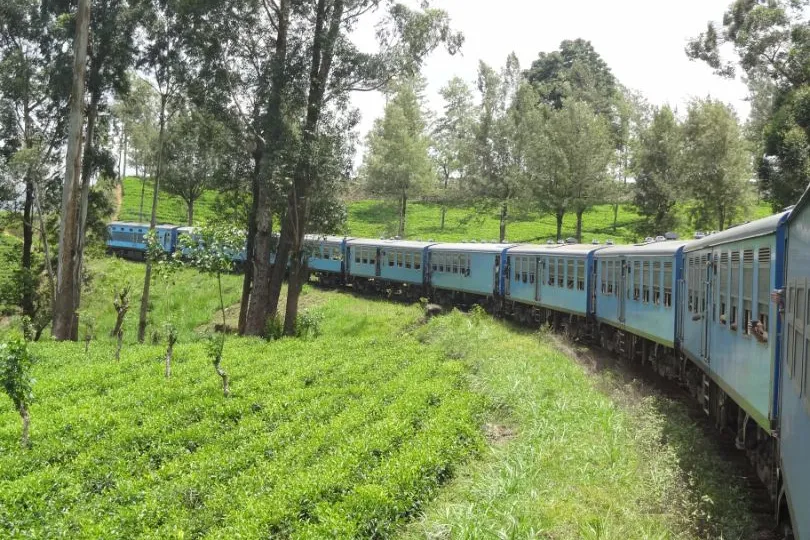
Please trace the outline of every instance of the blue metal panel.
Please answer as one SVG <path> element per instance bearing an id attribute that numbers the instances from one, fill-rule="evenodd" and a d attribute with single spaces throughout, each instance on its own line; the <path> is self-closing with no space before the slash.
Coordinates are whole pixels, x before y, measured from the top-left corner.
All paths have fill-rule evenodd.
<path id="1" fill-rule="evenodd" d="M 801 315 L 803 319 L 804 355 L 797 355 L 797 366 L 792 377 L 789 369 L 781 369 L 790 359 L 790 348 L 779 340 L 779 358 L 784 359 L 777 364 L 781 385 L 779 394 L 780 412 L 780 459 L 785 492 L 791 512 L 794 533 L 797 539 L 810 539 L 810 460 L 807 453 L 810 448 L 810 363 L 810 353 L 807 349 L 807 341 L 810 336 L 810 316 L 805 305 L 805 313 Z M 810 286 L 810 206 L 805 202 L 810 196 L 806 194 L 790 218 L 787 234 L 787 264 L 784 270 L 786 278 L 784 286 L 793 287 L 799 285 Z M 782 269 L 778 260 L 775 271 L 780 274 Z M 789 307 L 785 316 L 789 318 L 793 309 Z M 783 320 L 779 325 L 780 333 L 782 326 Z M 787 339 L 786 331 L 782 339 Z"/>
<path id="2" fill-rule="evenodd" d="M 424 253 L 427 248 L 406 247 L 392 246 L 381 247 L 380 255 L 381 259 L 380 274 L 380 278 L 389 281 L 397 283 L 423 284 L 424 280 L 424 268 L 426 261 Z"/>
<path id="3" fill-rule="evenodd" d="M 737 252 L 742 256 L 745 250 L 753 250 L 757 258 L 761 247 L 770 250 L 769 290 L 781 286 L 781 259 L 784 255 L 783 243 L 777 241 L 787 215 L 783 214 L 779 219 L 767 218 L 763 220 L 772 226 L 769 233 L 760 222 L 744 226 L 752 232 L 749 238 L 737 232 L 727 234 L 728 242 L 713 240 L 710 246 L 706 240 L 700 240 L 703 249 L 695 251 L 690 243 L 685 250 L 684 259 L 699 257 L 698 271 L 689 274 L 688 263 L 684 263 L 684 280 L 685 298 L 691 286 L 705 292 L 705 311 L 701 300 L 698 312 L 689 310 L 690 300 L 684 300 L 683 332 L 684 336 L 682 349 L 691 358 L 701 362 L 718 385 L 722 388 L 767 431 L 773 429 L 779 411 L 776 405 L 777 387 L 778 318 L 772 304 L 768 304 L 768 334 L 774 338 L 762 344 L 747 332 L 744 316 L 743 274 L 739 271 L 737 294 L 732 294 L 730 276 L 725 284 L 727 305 L 725 318 L 720 315 L 722 274 L 721 257 L 728 257 L 728 266 L 744 267 L 743 260 L 733 266 L 730 253 Z M 755 263 L 752 268 L 753 289 L 751 299 L 753 320 L 760 299 L 758 290 L 759 264 Z M 737 322 L 736 329 L 731 326 L 731 296 L 737 297 Z M 696 273 L 701 279 L 701 283 L 691 283 Z"/>
<path id="4" fill-rule="evenodd" d="M 446 266 L 441 267 L 436 265 L 437 257 L 457 254 L 462 255 L 462 250 L 437 253 L 430 249 L 430 283 L 434 288 L 465 292 L 485 296 L 494 295 L 497 285 L 495 271 L 495 263 L 499 253 L 487 252 L 467 252 L 463 254 L 470 258 L 469 275 L 460 273 L 448 272 Z"/>

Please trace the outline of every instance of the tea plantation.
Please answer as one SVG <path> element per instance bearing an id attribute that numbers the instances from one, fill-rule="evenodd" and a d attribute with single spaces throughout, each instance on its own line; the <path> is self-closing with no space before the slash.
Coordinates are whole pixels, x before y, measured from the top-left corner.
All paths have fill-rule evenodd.
<path id="1" fill-rule="evenodd" d="M 95 338 L 85 354 L 84 344 L 37 343 L 31 346 L 36 357 L 30 449 L 19 446 L 20 420 L 8 399 L 0 395 L 0 538 L 529 538 L 643 538 L 751 537 L 755 527 L 743 510 L 748 504 L 745 489 L 680 406 L 626 382 L 611 371 L 589 371 L 558 347 L 553 336 L 512 327 L 481 313 L 453 313 L 425 322 L 420 308 L 306 287 L 301 303 L 319 328 L 312 338 L 268 341 L 230 337 L 222 364 L 231 376 L 231 397 L 225 399 L 199 334 L 215 316 L 213 284 L 189 270 L 155 285 L 153 329 L 169 318 L 178 325 L 181 335 L 170 380 L 163 376 L 164 345 L 134 345 L 135 296 L 120 363 L 115 361 L 109 332 L 113 324 L 112 289 L 142 278 L 142 265 L 107 259 L 92 262 L 84 316 L 95 321 Z M 227 276 L 228 302 L 238 299 L 238 276 Z"/>

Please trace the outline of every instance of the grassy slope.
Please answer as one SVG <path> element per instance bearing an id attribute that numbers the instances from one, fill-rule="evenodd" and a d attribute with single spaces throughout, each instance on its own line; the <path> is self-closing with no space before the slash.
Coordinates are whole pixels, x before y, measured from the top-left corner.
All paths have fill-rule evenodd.
<path id="1" fill-rule="evenodd" d="M 151 181 L 146 181 L 145 186 L 143 205 L 143 216 L 140 215 L 142 187 L 145 185 L 137 177 L 126 177 L 123 182 L 124 191 L 121 210 L 118 217 L 120 221 L 148 222 L 151 216 L 153 188 Z M 157 219 L 158 223 L 185 225 L 187 221 L 187 208 L 185 202 L 178 197 L 169 194 L 161 190 L 158 208 Z M 195 222 L 202 223 L 214 217 L 213 204 L 216 198 L 216 191 L 206 191 L 203 195 L 195 204 Z"/>
<path id="2" fill-rule="evenodd" d="M 86 312 L 99 322 L 99 337 L 86 357 L 80 344 L 40 343 L 33 348 L 42 359 L 35 368 L 37 402 L 32 408 L 34 449 L 23 453 L 18 446 L 19 419 L 6 402 L 0 409 L 0 527 L 14 536 L 165 537 L 171 536 L 320 538 L 403 534 L 417 537 L 449 530 L 453 537 L 530 536 L 623 538 L 634 537 L 750 536 L 749 524 L 739 515 L 746 502 L 736 493 L 720 460 L 701 444 L 701 433 L 673 405 L 654 400 L 628 407 L 598 388 L 601 383 L 536 336 L 482 316 L 449 315 L 421 326 L 419 309 L 306 288 L 304 303 L 322 316 L 322 336 L 311 341 L 287 340 L 271 343 L 235 338 L 228 341 L 224 365 L 233 377 L 233 398 L 224 400 L 202 343 L 188 343 L 199 320 L 212 315 L 214 300 L 212 283 L 186 273 L 177 276 L 170 304 L 186 306 L 172 380 L 163 379 L 160 346 L 127 346 L 120 363 L 112 361 L 112 342 L 107 336 L 113 311 L 103 286 L 88 290 Z M 131 274 L 137 281 L 140 265 L 105 259 L 93 263 L 97 284 Z M 506 426 L 490 432 L 516 436 L 484 440 L 481 424 Z M 427 517 L 403 530 L 401 524 L 424 509 Z M 457 478 L 446 490 L 436 488 L 454 472 Z M 161 288 L 156 287 L 155 307 L 162 305 Z M 480 457 L 461 466 L 470 455 Z"/>
<path id="3" fill-rule="evenodd" d="M 410 203 L 406 223 L 406 237 L 413 239 L 444 241 L 481 240 L 498 239 L 499 223 L 497 211 L 462 207 L 449 208 L 444 229 L 440 228 L 441 206 L 434 204 Z M 583 240 L 587 242 L 597 239 L 603 242 L 608 238 L 620 243 L 630 243 L 640 240 L 633 227 L 642 219 L 630 205 L 621 206 L 618 213 L 617 230 L 613 231 L 613 206 L 600 205 L 586 213 L 583 220 Z M 346 235 L 374 238 L 397 234 L 398 214 L 395 205 L 382 201 L 356 201 L 349 205 Z M 513 242 L 543 242 L 556 236 L 556 222 L 554 216 L 532 213 L 514 214 L 507 227 L 507 240 Z M 148 221 L 151 210 L 151 184 L 147 182 L 143 219 L 139 218 L 141 183 L 137 178 L 126 178 L 124 184 L 124 196 L 119 220 Z M 162 223 L 186 224 L 186 205 L 178 198 L 162 192 L 158 210 L 158 221 Z M 195 205 L 195 221 L 201 223 L 216 217 L 213 211 L 215 193 L 209 190 Z M 575 232 L 575 215 L 569 214 L 564 221 L 564 237 L 572 236 Z M 759 205 L 754 209 L 751 220 L 771 214 L 767 205 Z M 691 230 L 683 229 L 680 234 L 691 237 Z"/>

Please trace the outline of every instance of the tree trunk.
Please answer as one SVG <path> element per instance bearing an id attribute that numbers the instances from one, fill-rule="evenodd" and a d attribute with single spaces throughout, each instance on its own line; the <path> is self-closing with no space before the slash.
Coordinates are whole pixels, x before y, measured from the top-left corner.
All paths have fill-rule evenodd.
<path id="1" fill-rule="evenodd" d="M 612 228 L 614 233 L 614 235 L 617 229 L 618 215 L 619 205 L 620 204 L 616 203 L 613 208 L 613 224 Z"/>
<path id="2" fill-rule="evenodd" d="M 21 417 L 22 423 L 21 447 L 28 448 L 30 444 L 29 436 L 30 422 L 30 417 L 29 412 L 25 403 L 20 403 L 19 408 L 19 413 Z"/>
<path id="3" fill-rule="evenodd" d="M 248 231 L 246 243 L 246 263 L 244 268 L 244 272 L 242 296 L 240 304 L 240 312 L 238 326 L 238 331 L 239 335 L 245 335 L 245 330 L 252 285 L 253 281 L 253 260 L 255 248 L 255 238 L 257 230 L 256 220 L 257 218 L 258 192 L 260 179 L 259 175 L 261 159 L 261 153 L 257 151 L 254 157 L 254 170 L 252 180 L 252 194 L 251 209 L 248 221 Z"/>
<path id="4" fill-rule="evenodd" d="M 150 232 L 156 228 L 156 217 L 159 189 L 162 171 L 164 142 L 166 118 L 166 110 L 168 97 L 165 93 L 161 95 L 161 100 L 159 120 L 159 128 L 158 151 L 157 166 L 154 180 L 151 217 L 150 226 Z M 152 262 L 147 257 L 143 290 L 141 301 L 138 331 L 138 342 L 143 343 L 145 339 L 150 293 L 152 266 Z"/>
<path id="5" fill-rule="evenodd" d="M 284 335 L 291 336 L 295 336 L 297 329 L 297 323 L 300 294 L 303 286 L 306 281 L 305 277 L 307 272 L 306 268 L 306 264 L 300 257 L 291 262 L 290 280 L 288 282 L 288 288 L 284 327 Z"/>
<path id="6" fill-rule="evenodd" d="M 115 358 L 116 362 L 120 361 L 120 354 L 122 349 L 123 339 L 123 331 L 122 329 L 118 331 L 117 336 L 117 344 L 115 354 Z"/>
<path id="7" fill-rule="evenodd" d="M 562 231 L 564 215 L 564 212 L 560 211 L 555 212 L 556 222 L 556 240 L 559 241 L 562 239 Z"/>
<path id="8" fill-rule="evenodd" d="M 726 208 L 721 207 L 718 209 L 719 223 L 719 231 L 723 231 L 725 227 L 726 216 L 725 209 Z"/>
<path id="9" fill-rule="evenodd" d="M 77 255 L 76 274 L 74 280 L 74 304 L 77 310 L 81 305 L 81 297 L 83 262 L 83 255 L 86 238 L 86 225 L 89 201 L 89 194 L 91 178 L 91 165 L 90 161 L 93 150 L 93 141 L 100 98 L 100 94 L 92 94 L 90 106 L 87 111 L 87 122 L 85 139 L 84 158 L 82 172 L 82 183 L 80 207 L 79 230 L 77 242 Z M 78 340 L 79 317 L 78 310 L 75 314 L 72 329 L 73 333 L 72 340 Z"/>
<path id="10" fill-rule="evenodd" d="M 582 243 L 582 219 L 584 211 L 578 210 L 576 213 L 576 238 L 578 243 Z"/>
<path id="11" fill-rule="evenodd" d="M 268 318 L 275 318 L 278 314 L 278 308 L 280 296 L 284 278 L 287 272 L 287 262 L 289 258 L 291 250 L 290 233 L 290 226 L 287 225 L 282 227 L 278 246 L 276 252 L 275 264 L 273 265 L 268 298 L 268 309 L 267 314 Z M 282 223 L 286 224 L 287 215 Z"/>
<path id="12" fill-rule="evenodd" d="M 289 218 L 286 223 L 294 225 L 291 231 L 293 267 L 294 271 L 290 276 L 290 281 L 294 286 L 293 296 L 295 303 L 291 305 L 289 297 L 285 319 L 285 334 L 291 335 L 295 334 L 298 294 L 303 283 L 306 265 L 302 264 L 302 248 L 309 211 L 309 191 L 313 182 L 312 157 L 314 146 L 317 141 L 318 126 L 328 79 L 334 54 L 334 48 L 338 38 L 343 16 L 344 0 L 334 0 L 329 17 L 328 31 L 326 28 L 327 18 L 326 0 L 318 0 L 312 52 L 312 63 L 310 73 L 310 84 L 307 105 L 307 113 L 301 150 L 295 172 L 288 210 Z M 404 196 L 403 208 L 407 201 Z M 293 325 L 288 329 L 287 324 Z"/>
<path id="13" fill-rule="evenodd" d="M 283 113 L 282 109 L 284 93 L 288 85 L 286 78 L 287 41 L 289 25 L 290 0 L 279 0 L 276 43 L 272 68 L 272 90 L 269 98 L 267 114 L 268 138 L 260 168 L 256 207 L 256 231 L 253 258 L 253 281 L 243 334 L 259 336 L 264 333 L 268 313 L 277 309 L 278 298 L 273 302 L 270 297 L 270 280 L 272 275 L 275 283 L 276 270 L 280 263 L 283 269 L 286 259 L 277 255 L 275 267 L 271 270 L 270 266 L 272 218 L 270 183 L 271 174 L 278 170 L 277 163 L 280 158 L 280 149 L 285 131 Z M 282 274 L 277 283 L 280 290 Z"/>
<path id="14" fill-rule="evenodd" d="M 270 206 L 270 192 L 269 179 L 263 176 L 259 182 L 258 201 L 256 208 L 256 222 L 255 243 L 252 262 L 254 283 L 253 281 L 244 329 L 244 334 L 252 336 L 262 336 L 265 330 L 269 305 L 268 301 L 271 272 L 270 258 L 271 254 L 272 231 L 272 214 Z M 262 169 L 266 171 L 266 161 Z M 278 257 L 275 264 L 279 264 Z"/>
<path id="15" fill-rule="evenodd" d="M 127 170 L 127 165 L 128 143 L 128 137 L 126 132 L 124 131 L 123 135 L 124 139 L 123 148 L 123 157 L 122 161 L 123 167 L 123 175 L 120 181 L 122 198 L 125 194 L 124 189 L 124 178 L 126 178 Z"/>
<path id="16" fill-rule="evenodd" d="M 445 222 L 447 209 L 444 205 L 441 210 L 441 217 L 440 230 L 444 230 L 445 226 Z"/>
<path id="17" fill-rule="evenodd" d="M 407 211 L 407 194 L 403 189 L 400 199 L 399 224 L 398 233 L 397 237 L 404 238 L 405 236 L 406 213 Z"/>
<path id="18" fill-rule="evenodd" d="M 508 209 L 508 203 L 504 202 L 502 204 L 500 215 L 499 238 L 499 242 L 503 243 L 506 238 L 507 227 Z"/>
<path id="19" fill-rule="evenodd" d="M 34 197 L 38 219 L 45 260 L 45 267 L 48 275 L 51 306 L 55 306 L 56 282 L 51 260 L 50 250 L 44 218 L 38 189 L 36 183 L 34 183 Z"/>
<path id="20" fill-rule="evenodd" d="M 78 227 L 77 228 L 80 180 L 82 168 L 82 133 L 86 63 L 90 13 L 90 0 L 80 0 L 76 17 L 76 35 L 74 43 L 74 69 L 71 99 L 69 129 L 67 145 L 66 172 L 63 190 L 59 250 L 59 261 L 57 273 L 57 291 L 54 309 L 52 332 L 54 338 L 58 340 L 68 340 L 73 333 L 71 327 L 76 309 L 74 302 L 74 283 Z"/>
<path id="21" fill-rule="evenodd" d="M 22 259 L 23 281 L 21 304 L 23 315 L 33 319 L 35 314 L 34 301 L 34 279 L 32 273 L 33 222 L 34 192 L 34 185 L 29 172 L 29 176 L 26 180 L 25 198 L 23 216 L 23 246 Z"/>
<path id="22" fill-rule="evenodd" d="M 143 210 L 145 194 L 145 186 L 146 182 L 145 167 L 142 171 L 142 188 L 140 200 L 139 217 L 139 222 L 143 222 Z"/>
<path id="23" fill-rule="evenodd" d="M 221 367 L 221 362 L 224 352 L 224 348 L 227 331 L 227 326 L 221 280 L 221 274 L 217 272 L 217 279 L 221 312 L 223 324 L 222 335 L 219 347 L 219 350 L 214 363 L 215 369 L 222 380 L 224 397 L 229 397 L 229 378 L 226 372 Z"/>
<path id="24" fill-rule="evenodd" d="M 193 226 L 194 210 L 194 204 L 195 204 L 194 200 L 189 200 L 187 203 L 187 211 L 188 225 L 189 227 Z"/>

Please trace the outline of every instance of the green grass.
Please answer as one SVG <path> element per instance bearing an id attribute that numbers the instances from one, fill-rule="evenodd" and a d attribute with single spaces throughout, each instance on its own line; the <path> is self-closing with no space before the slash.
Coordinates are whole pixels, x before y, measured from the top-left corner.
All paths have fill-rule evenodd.
<path id="1" fill-rule="evenodd" d="M 747 504 L 729 470 L 678 405 L 624 386 L 606 374 L 591 374 L 551 345 L 551 336 L 516 329 L 481 314 L 465 315 L 455 312 L 423 324 L 419 308 L 305 287 L 303 305 L 321 321 L 319 338 L 267 342 L 233 337 L 227 343 L 223 365 L 232 377 L 232 397 L 226 400 L 195 330 L 214 317 L 216 298 L 212 282 L 189 272 L 177 274 L 169 293 L 158 284 L 154 290 L 155 319 L 173 317 L 182 329 L 171 380 L 163 378 L 163 346 L 132 346 L 138 301 L 133 301 L 122 360 L 116 364 L 109 332 L 114 316 L 108 289 L 128 278 L 138 283 L 142 265 L 107 258 L 90 264 L 94 277 L 85 294 L 85 314 L 95 318 L 99 336 L 86 356 L 82 344 L 43 342 L 31 346 L 40 359 L 34 370 L 36 401 L 32 408 L 32 450 L 18 448 L 19 419 L 5 399 L 0 400 L 0 527 L 9 537 L 204 538 L 323 538 L 454 537 L 654 538 L 751 537 L 751 523 L 740 510 Z M 228 276 L 229 302 L 236 300 L 238 276 Z"/>
<path id="2" fill-rule="evenodd" d="M 128 177 L 123 180 L 123 195 L 121 208 L 118 217 L 119 221 L 147 222 L 151 219 L 153 185 L 150 179 L 144 183 L 137 177 Z M 161 224 L 170 224 L 183 225 L 187 224 L 187 208 L 185 202 L 180 198 L 161 190 L 158 204 L 157 221 Z M 216 191 L 208 190 L 195 204 L 195 223 L 203 223 L 215 217 L 214 208 L 214 203 L 216 199 Z M 144 185 L 143 212 L 141 215 L 141 195 Z"/>
<path id="3" fill-rule="evenodd" d="M 490 430 L 493 435 L 483 458 L 469 465 L 406 532 L 406 538 L 568 538 L 609 539 L 644 538 L 752 538 L 755 526 L 745 510 L 749 505 L 743 485 L 698 428 L 692 423 L 683 405 L 661 398 L 635 380 L 627 382 L 611 370 L 587 374 L 572 358 L 553 345 L 559 341 L 545 332 L 533 334 L 485 319 L 477 321 L 456 313 L 418 331 L 419 338 L 455 358 L 464 358 L 473 369 L 472 386 L 484 394 L 491 405 Z"/>
<path id="4" fill-rule="evenodd" d="M 406 237 L 410 239 L 432 240 L 440 242 L 497 240 L 499 236 L 499 219 L 497 210 L 484 210 L 467 206 L 455 206 L 448 209 L 445 221 L 445 228 L 441 228 L 441 206 L 433 203 L 411 202 L 408 207 L 406 222 Z M 620 205 L 614 231 L 613 205 L 598 205 L 583 215 L 583 242 L 590 242 L 595 239 L 601 242 L 611 239 L 618 243 L 633 243 L 643 239 L 636 229 L 642 218 L 631 205 Z M 350 236 L 374 238 L 395 236 L 398 228 L 398 208 L 388 201 L 364 200 L 348 204 L 348 218 L 344 233 Z M 556 237 L 556 219 L 551 215 L 515 210 L 507 224 L 507 241 L 521 243 L 543 243 Z M 143 217 L 139 213 L 142 182 L 136 178 L 125 178 L 124 183 L 124 194 L 119 220 L 132 221 L 148 221 L 151 210 L 151 183 L 147 181 Z M 185 224 L 187 220 L 185 203 L 177 197 L 161 192 L 157 219 L 161 223 Z M 200 223 L 217 218 L 214 211 L 215 191 L 207 191 L 195 205 L 195 222 Z M 564 218 L 563 237 L 575 236 L 576 217 L 571 213 Z M 761 204 L 753 208 L 749 220 L 772 215 L 768 204 Z M 687 225 L 686 208 L 679 211 L 684 224 L 678 232 L 683 238 L 691 238 L 694 231 Z"/>

